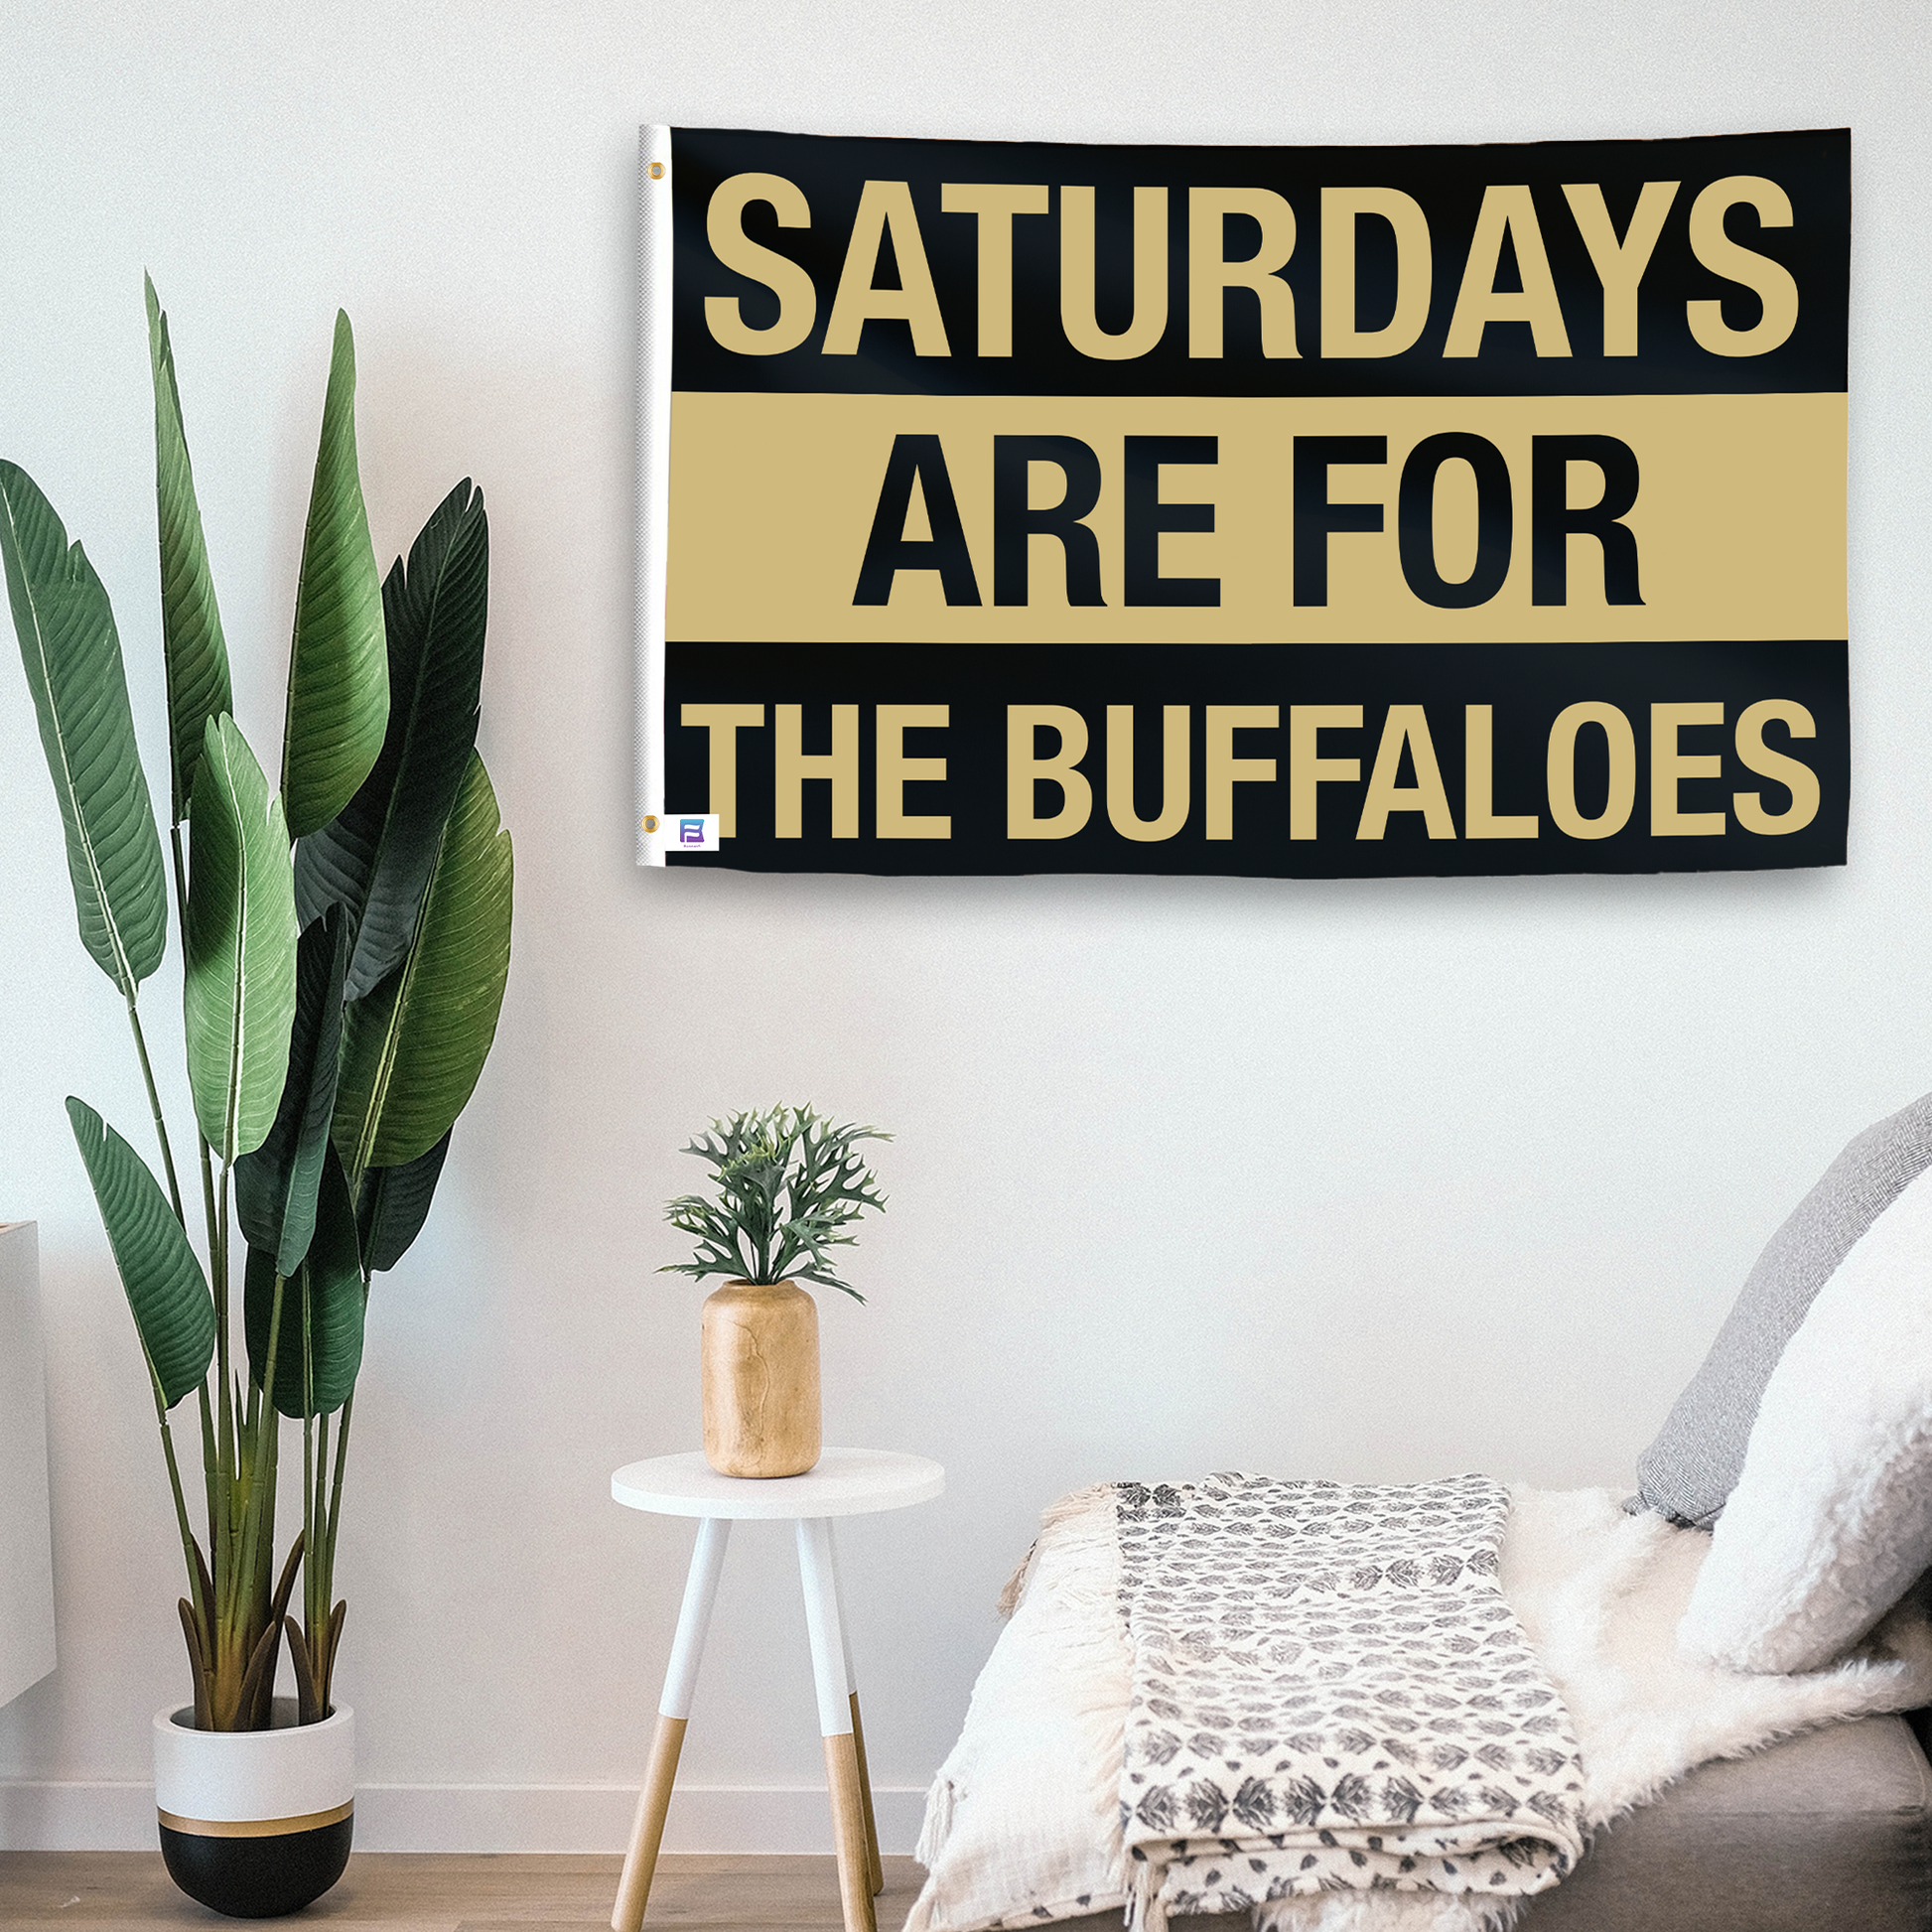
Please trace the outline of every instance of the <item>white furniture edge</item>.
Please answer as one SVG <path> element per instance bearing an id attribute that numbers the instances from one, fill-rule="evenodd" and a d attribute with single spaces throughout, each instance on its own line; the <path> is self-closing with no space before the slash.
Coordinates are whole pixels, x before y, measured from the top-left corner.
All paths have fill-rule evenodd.
<path id="1" fill-rule="evenodd" d="M 57 1667 L 43 1325 L 40 1307 L 37 1227 L 33 1221 L 0 1222 L 0 1706 L 5 1706 Z"/>
<path id="2" fill-rule="evenodd" d="M 700 1451 L 643 1459 L 615 1471 L 611 1485 L 613 1498 L 624 1506 L 658 1514 L 730 1520 L 797 1520 L 861 1515 L 907 1507 L 944 1493 L 944 1466 L 928 1458 L 899 1452 L 827 1448 L 813 1470 L 801 1476 L 764 1479 L 726 1477 L 711 1469 Z"/>

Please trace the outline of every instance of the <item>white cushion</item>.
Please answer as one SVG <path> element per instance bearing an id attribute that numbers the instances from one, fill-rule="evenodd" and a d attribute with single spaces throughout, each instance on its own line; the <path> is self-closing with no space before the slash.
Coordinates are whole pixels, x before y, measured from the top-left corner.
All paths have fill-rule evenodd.
<path id="1" fill-rule="evenodd" d="M 1817 1670 L 1863 1637 L 1932 1564 L 1932 1171 L 1913 1180 L 1851 1249 L 1816 1297 L 1764 1388 L 1742 1466 L 1678 1633 L 1681 1651 L 1738 1671 L 1788 1673 Z"/>

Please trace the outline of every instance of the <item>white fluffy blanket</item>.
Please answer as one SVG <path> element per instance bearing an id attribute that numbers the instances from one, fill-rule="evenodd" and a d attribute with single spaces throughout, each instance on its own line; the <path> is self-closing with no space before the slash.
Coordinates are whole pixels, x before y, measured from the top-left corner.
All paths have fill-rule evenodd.
<path id="1" fill-rule="evenodd" d="M 1132 1663 L 1117 1604 L 1119 1563 L 1112 1486 L 1069 1498 L 1049 1512 L 1023 1579 L 1014 1615 L 976 1685 L 965 1728 L 932 1787 L 918 1856 L 930 1872 L 905 1932 L 979 1932 L 1123 1909 L 1129 1890 L 1118 1801 Z M 1778 1738 L 1833 1722 L 1932 1703 L 1932 1631 L 1916 1609 L 1895 1611 L 1855 1654 L 1826 1670 L 1794 1677 L 1739 1675 L 1680 1657 L 1675 1632 L 1711 1539 L 1650 1514 L 1625 1516 L 1613 1490 L 1553 1492 L 1516 1488 L 1502 1555 L 1502 1588 L 1568 1706 L 1582 1750 L 1587 1826 L 1595 1829 L 1648 1800 L 1702 1761 L 1745 1754 Z M 1256 1912 L 1256 1932 L 1501 1932 L 1521 1905 L 1425 1894 L 1358 1892 L 1280 1900 Z"/>

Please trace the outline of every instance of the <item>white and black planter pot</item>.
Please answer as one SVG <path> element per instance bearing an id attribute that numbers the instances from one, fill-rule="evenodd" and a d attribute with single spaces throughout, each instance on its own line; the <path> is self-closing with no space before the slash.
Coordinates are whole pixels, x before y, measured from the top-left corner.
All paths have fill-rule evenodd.
<path id="1" fill-rule="evenodd" d="M 267 1918 L 296 1912 L 333 1887 L 346 1866 L 352 1835 L 354 1776 L 352 1711 L 341 1705 L 320 1725 L 297 1725 L 295 1700 L 276 1698 L 271 1728 L 257 1731 L 206 1731 L 193 1728 L 193 1708 L 165 1709 L 153 1721 L 159 1838 L 166 1867 L 181 1889 L 199 1902 L 230 1917 Z"/>

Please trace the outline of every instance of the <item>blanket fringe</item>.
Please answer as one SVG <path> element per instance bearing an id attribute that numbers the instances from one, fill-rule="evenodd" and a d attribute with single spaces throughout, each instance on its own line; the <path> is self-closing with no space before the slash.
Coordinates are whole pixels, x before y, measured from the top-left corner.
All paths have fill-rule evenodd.
<path id="1" fill-rule="evenodd" d="M 952 1829 L 955 1793 L 951 1780 L 942 1773 L 934 1779 L 927 1792 L 922 1827 L 914 1853 L 915 1860 L 929 1871 L 936 1865 Z"/>
<path id="2" fill-rule="evenodd" d="M 1039 1533 L 1001 1595 L 1000 1613 L 1010 1618 L 1024 1600 L 1044 1557 L 1054 1560 L 1046 1607 L 1075 1616 L 1058 1622 L 1053 1641 L 1064 1663 L 1075 1662 L 1119 1687 L 1090 1734 L 1093 1780 L 1086 1794 L 1088 1812 L 1111 1846 L 1106 1884 L 1117 1894 L 1130 1894 L 1134 1877 L 1120 1825 L 1120 1775 L 1127 1705 L 1131 1694 L 1131 1652 L 1118 1605 L 1119 1553 L 1116 1506 L 1119 1485 L 1106 1481 L 1063 1494 L 1041 1512 Z M 1148 1932 L 1163 1932 L 1165 1909 Z M 1084 1625 L 1077 1636 L 1067 1626 L 1068 1620 Z M 1076 1576 L 1093 1582 L 1073 1583 Z"/>
<path id="3" fill-rule="evenodd" d="M 1144 1860 L 1136 1863 L 1124 1888 L 1127 1894 L 1125 1921 L 1127 1932 L 1168 1932 L 1169 1915 L 1161 1893 L 1166 1868 Z"/>
<path id="4" fill-rule="evenodd" d="M 1018 1606 L 1038 1552 L 1040 1541 L 1046 1534 L 1095 1509 L 1103 1498 L 1111 1503 L 1117 1487 L 1112 1483 L 1100 1483 L 1070 1492 L 1049 1505 L 1041 1512 L 1039 1532 L 1002 1589 L 996 1607 L 1002 1619 L 1010 1618 Z"/>
<path id="5" fill-rule="evenodd" d="M 1420 1891 L 1408 1893 L 1374 1890 L 1361 1892 L 1297 1895 L 1257 1905 L 1253 1911 L 1254 1932 L 1505 1932 L 1517 1923 L 1526 1901 L 1493 1899 Z"/>

